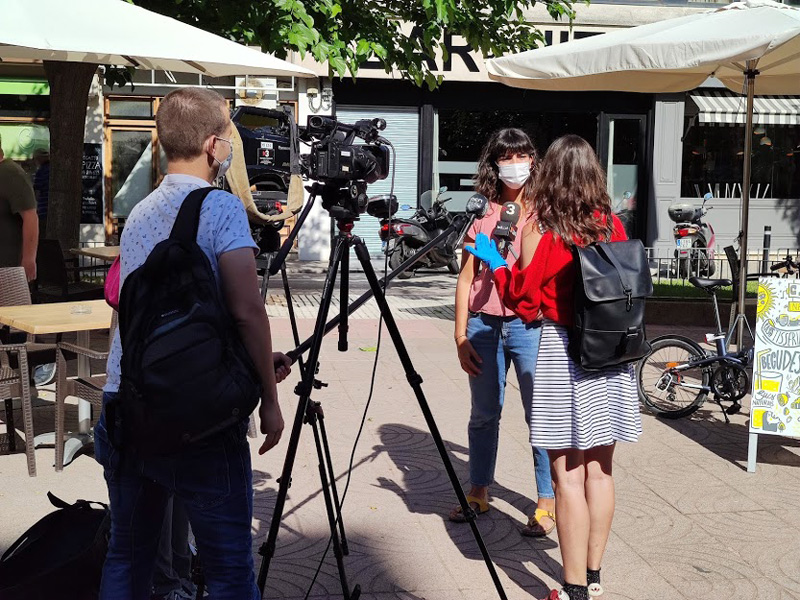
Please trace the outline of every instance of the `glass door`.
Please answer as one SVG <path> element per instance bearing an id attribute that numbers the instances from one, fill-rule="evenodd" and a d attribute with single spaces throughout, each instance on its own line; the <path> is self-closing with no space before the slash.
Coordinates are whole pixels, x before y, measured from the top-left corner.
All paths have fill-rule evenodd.
<path id="1" fill-rule="evenodd" d="M 600 141 L 598 148 L 598 156 L 607 173 L 607 188 L 612 204 L 612 210 L 624 224 L 629 237 L 642 237 L 644 230 L 644 210 L 647 204 L 646 117 L 642 115 L 615 115 L 603 113 L 601 116 Z"/>

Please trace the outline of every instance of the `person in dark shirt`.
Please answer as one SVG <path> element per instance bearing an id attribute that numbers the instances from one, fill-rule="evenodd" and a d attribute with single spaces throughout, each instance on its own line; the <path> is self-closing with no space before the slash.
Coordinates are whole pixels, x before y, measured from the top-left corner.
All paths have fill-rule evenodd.
<path id="1" fill-rule="evenodd" d="M 28 281 L 36 279 L 36 256 L 39 234 L 39 226 L 34 193 L 30 179 L 20 166 L 13 161 L 6 159 L 0 144 L 0 267 L 24 267 Z"/>

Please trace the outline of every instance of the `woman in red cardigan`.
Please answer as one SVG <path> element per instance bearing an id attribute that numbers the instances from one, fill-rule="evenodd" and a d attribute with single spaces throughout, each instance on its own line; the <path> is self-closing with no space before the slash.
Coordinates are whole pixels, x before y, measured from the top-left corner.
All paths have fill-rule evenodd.
<path id="1" fill-rule="evenodd" d="M 625 365 L 598 372 L 586 372 L 568 354 L 569 330 L 573 323 L 574 277 L 571 247 L 598 241 L 627 239 L 622 223 L 612 213 L 604 173 L 590 145 L 579 136 L 567 135 L 553 142 L 543 159 L 530 208 L 538 217 L 535 223 L 524 228 L 520 261 L 510 270 L 489 239 L 477 236 L 475 248 L 466 248 L 491 268 L 502 301 L 525 321 L 543 320 L 531 405 L 531 445 L 548 449 L 556 495 L 557 528 L 563 563 L 564 589 L 551 592 L 547 600 L 585 600 L 602 595 L 600 568 L 614 513 L 613 455 L 616 441 L 636 442 L 642 430 L 632 366 Z"/>

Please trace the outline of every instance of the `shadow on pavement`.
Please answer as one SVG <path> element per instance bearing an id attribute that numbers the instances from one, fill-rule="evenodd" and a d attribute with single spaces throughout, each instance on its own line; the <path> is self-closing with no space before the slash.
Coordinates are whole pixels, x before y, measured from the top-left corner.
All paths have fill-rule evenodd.
<path id="1" fill-rule="evenodd" d="M 746 471 L 749 436 L 749 418 L 744 409 L 742 413 L 731 416 L 731 422 L 726 424 L 722 412 L 717 405 L 707 401 L 700 409 L 690 416 L 678 419 L 667 419 L 655 416 L 645 410 L 642 413 L 643 417 L 656 419 L 682 435 L 707 449 L 727 461 Z M 800 467 L 800 456 L 784 449 L 788 447 L 800 448 L 800 440 L 779 436 L 760 434 L 758 441 L 757 463 Z"/>
<path id="2" fill-rule="evenodd" d="M 464 557 L 473 561 L 473 568 L 484 568 L 474 560 L 483 560 L 468 524 L 450 522 L 447 515 L 458 502 L 430 433 L 402 424 L 387 424 L 378 428 L 382 446 L 375 448 L 385 451 L 403 475 L 403 480 L 399 482 L 387 477 L 379 478 L 380 487 L 390 489 L 399 495 L 412 513 L 436 515 L 441 518 L 454 545 Z M 504 512 L 494 503 L 490 511 L 478 517 L 479 529 L 494 562 L 518 586 L 528 591 L 546 593 L 549 589 L 542 579 L 536 576 L 526 563 L 531 561 L 540 569 L 556 579 L 561 577 L 561 565 L 543 551 L 557 546 L 550 538 L 525 538 L 518 533 L 523 523 Z M 535 500 L 496 483 L 491 488 L 493 498 L 503 500 L 526 514 L 533 511 Z M 456 473 L 466 480 L 467 462 L 456 457 L 453 453 L 468 453 L 468 448 L 449 442 L 445 442 Z M 531 457 L 530 472 L 533 480 L 533 462 Z"/>

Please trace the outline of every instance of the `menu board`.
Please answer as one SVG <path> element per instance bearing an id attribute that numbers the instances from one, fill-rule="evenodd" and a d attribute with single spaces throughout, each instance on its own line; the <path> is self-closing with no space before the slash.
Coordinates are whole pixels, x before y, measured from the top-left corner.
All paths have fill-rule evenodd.
<path id="1" fill-rule="evenodd" d="M 84 148 L 82 166 L 82 189 L 81 212 L 81 224 L 103 224 L 103 180 L 102 157 L 102 145 L 85 143 Z"/>
<path id="2" fill-rule="evenodd" d="M 750 433 L 800 437 L 800 279 L 763 278 L 759 280 L 757 304 L 756 337 L 754 352 L 753 387 L 751 406 Z"/>

